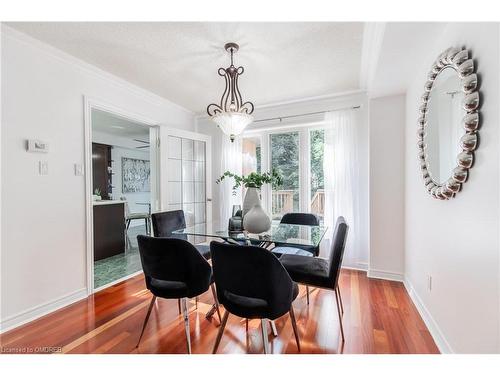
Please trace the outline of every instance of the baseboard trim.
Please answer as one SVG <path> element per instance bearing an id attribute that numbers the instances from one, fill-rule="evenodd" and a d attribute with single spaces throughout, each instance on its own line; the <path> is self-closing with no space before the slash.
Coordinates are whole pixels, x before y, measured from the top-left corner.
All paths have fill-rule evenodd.
<path id="1" fill-rule="evenodd" d="M 439 326 L 430 313 L 412 285 L 408 278 L 405 278 L 403 283 L 410 297 L 418 311 L 428 329 L 436 344 L 439 350 L 443 354 L 453 354 L 455 353 L 450 345 L 447 341 L 444 335 L 439 328 Z"/>
<path id="2" fill-rule="evenodd" d="M 87 297 L 87 288 L 83 288 L 76 291 L 37 306 L 27 309 L 17 314 L 7 317 L 0 322 L 0 333 L 3 333 L 35 320 L 78 301 L 79 301 Z"/>
<path id="3" fill-rule="evenodd" d="M 347 269 L 351 270 L 362 271 L 366 272 L 368 269 L 368 265 L 367 263 L 359 262 L 358 263 L 352 264 L 342 265 L 341 268 Z"/>
<path id="4" fill-rule="evenodd" d="M 402 273 L 386 271 L 379 270 L 373 269 L 369 268 L 371 269 L 368 269 L 367 276 L 370 278 L 382 279 L 387 280 L 393 281 L 404 282 L 404 276 Z"/>

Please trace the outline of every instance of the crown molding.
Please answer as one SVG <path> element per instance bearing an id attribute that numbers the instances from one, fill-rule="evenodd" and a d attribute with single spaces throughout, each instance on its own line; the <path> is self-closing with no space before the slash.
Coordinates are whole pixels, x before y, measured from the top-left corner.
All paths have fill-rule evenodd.
<path id="1" fill-rule="evenodd" d="M 28 35 L 2 23 L 1 26 L 2 32 L 2 36 L 9 37 L 26 44 L 37 49 L 41 52 L 73 66 L 86 73 L 105 80 L 113 85 L 124 89 L 132 93 L 138 97 L 154 105 L 165 106 L 170 106 L 194 116 L 196 113 L 188 109 L 163 97 L 153 93 L 126 80 L 82 60 L 76 57 Z"/>
<path id="2" fill-rule="evenodd" d="M 376 72 L 381 51 L 385 30 L 386 22 L 366 22 L 364 28 L 361 61 L 359 82 L 360 81 L 360 88 L 369 91 L 373 82 Z"/>

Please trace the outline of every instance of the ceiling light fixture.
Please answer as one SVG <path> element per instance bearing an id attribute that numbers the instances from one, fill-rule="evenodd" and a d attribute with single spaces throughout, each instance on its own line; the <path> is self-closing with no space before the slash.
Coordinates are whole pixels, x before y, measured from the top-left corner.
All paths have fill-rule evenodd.
<path id="1" fill-rule="evenodd" d="M 253 120 L 252 114 L 254 110 L 254 104 L 248 101 L 244 103 L 238 86 L 238 77 L 244 72 L 244 68 L 241 66 L 237 68 L 233 65 L 233 54 L 239 50 L 238 44 L 234 43 L 227 43 L 224 47 L 226 51 L 230 53 L 231 64 L 227 69 L 219 68 L 218 75 L 225 77 L 225 89 L 221 97 L 220 104 L 210 104 L 207 108 L 207 113 L 212 119 L 221 129 L 225 134 L 229 135 L 232 143 L 236 136 L 242 133 L 246 126 L 250 124 Z"/>

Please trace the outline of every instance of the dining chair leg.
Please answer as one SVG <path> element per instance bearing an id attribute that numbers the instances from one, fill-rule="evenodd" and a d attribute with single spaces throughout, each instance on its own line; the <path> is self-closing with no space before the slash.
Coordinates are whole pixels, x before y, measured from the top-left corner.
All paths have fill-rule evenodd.
<path id="1" fill-rule="evenodd" d="M 128 230 L 130 225 L 131 221 L 132 220 L 128 219 L 126 221 L 126 229 Z"/>
<path id="2" fill-rule="evenodd" d="M 180 299 L 176 300 L 178 301 L 178 311 L 179 315 L 182 313 L 181 308 L 181 301 Z"/>
<path id="3" fill-rule="evenodd" d="M 307 305 L 309 305 L 309 287 L 310 286 L 306 285 L 306 297 Z"/>
<path id="4" fill-rule="evenodd" d="M 342 342 L 345 342 L 344 329 L 343 331 L 342 315 L 340 309 L 340 304 L 338 296 L 337 290 L 335 290 L 336 302 L 338 314 L 339 321 L 341 333 L 342 338 Z"/>
<path id="5" fill-rule="evenodd" d="M 340 289 L 341 288 L 337 285 L 338 296 L 339 298 L 340 304 L 342 315 L 344 314 L 344 308 L 342 299 Z"/>
<path id="6" fill-rule="evenodd" d="M 291 319 L 292 325 L 297 346 L 299 351 L 301 351 L 300 344 L 300 342 L 298 332 L 296 321 L 294 313 L 293 307 L 292 305 L 289 312 Z"/>
<path id="7" fill-rule="evenodd" d="M 196 296 L 195 299 L 195 308 L 197 311 L 198 307 L 198 296 Z"/>
<path id="8" fill-rule="evenodd" d="M 189 320 L 188 309 L 188 305 L 187 298 L 183 298 L 182 301 L 183 315 L 184 317 L 185 331 L 187 343 L 187 348 L 188 354 L 191 354 L 191 350 L 190 329 Z"/>
<path id="9" fill-rule="evenodd" d="M 266 320 L 268 319 L 261 319 L 261 326 L 263 345 L 264 349 L 264 353 L 267 354 L 269 353 L 269 346 L 267 330 L 267 324 Z"/>
<path id="10" fill-rule="evenodd" d="M 229 314 L 230 313 L 226 310 L 220 325 L 219 329 L 213 349 L 212 354 L 214 354 L 216 353 L 222 337 L 224 330 Z"/>
<path id="11" fill-rule="evenodd" d="M 244 320 L 246 321 L 246 332 L 248 332 L 249 322 L 248 318 Z"/>
<path id="12" fill-rule="evenodd" d="M 279 336 L 278 335 L 277 329 L 274 321 L 270 320 L 269 320 L 272 332 L 275 337 Z"/>
<path id="13" fill-rule="evenodd" d="M 156 296 L 153 296 L 150 303 L 145 319 L 139 339 L 137 343 L 136 348 L 138 348 L 143 335 L 148 321 L 150 316 L 151 312 L 156 300 Z"/>
<path id="14" fill-rule="evenodd" d="M 222 321 L 220 311 L 218 300 L 214 284 L 212 282 L 211 287 L 211 289 L 213 296 L 215 304 L 217 314 L 220 322 Z"/>

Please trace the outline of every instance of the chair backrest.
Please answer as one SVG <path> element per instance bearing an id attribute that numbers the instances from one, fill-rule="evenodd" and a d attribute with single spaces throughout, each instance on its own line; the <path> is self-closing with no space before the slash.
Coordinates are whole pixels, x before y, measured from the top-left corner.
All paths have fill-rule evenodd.
<path id="1" fill-rule="evenodd" d="M 129 217 L 131 213 L 130 207 L 128 203 L 127 198 L 125 196 L 121 196 L 120 199 L 122 201 L 124 201 L 125 209 L 125 213 L 126 217 Z"/>
<path id="2" fill-rule="evenodd" d="M 172 237 L 172 233 L 173 231 L 186 228 L 185 218 L 183 210 L 176 210 L 174 211 L 170 211 L 154 213 L 151 216 L 152 220 L 152 224 L 155 237 Z M 187 239 L 187 235 L 174 235 L 175 238 Z"/>
<path id="3" fill-rule="evenodd" d="M 287 272 L 276 256 L 266 249 L 255 246 L 239 246 L 213 241 L 210 245 L 214 280 L 216 284 L 219 301 L 227 308 L 225 304 L 226 298 L 226 291 L 241 296 L 265 300 L 268 305 L 266 316 L 260 317 L 272 319 L 282 315 L 289 310 L 293 297 L 293 290 L 294 284 Z"/>
<path id="4" fill-rule="evenodd" d="M 344 217 L 340 216 L 337 220 L 332 241 L 331 251 L 329 257 L 329 276 L 331 280 L 334 280 L 334 285 L 333 287 L 337 286 L 345 248 L 349 227 L 345 221 Z"/>
<path id="5" fill-rule="evenodd" d="M 185 240 L 174 238 L 161 238 L 142 235 L 137 236 L 140 257 L 148 289 L 150 288 L 151 279 L 166 281 L 178 281 L 186 283 L 188 290 L 188 296 L 193 296 L 198 295 L 207 290 L 210 284 L 211 274 L 211 268 L 208 262 L 197 250 L 194 246 Z"/>
<path id="6" fill-rule="evenodd" d="M 282 218 L 280 222 L 284 224 L 308 225 L 315 225 L 319 226 L 320 225 L 319 218 L 315 215 L 311 213 L 286 213 Z"/>

